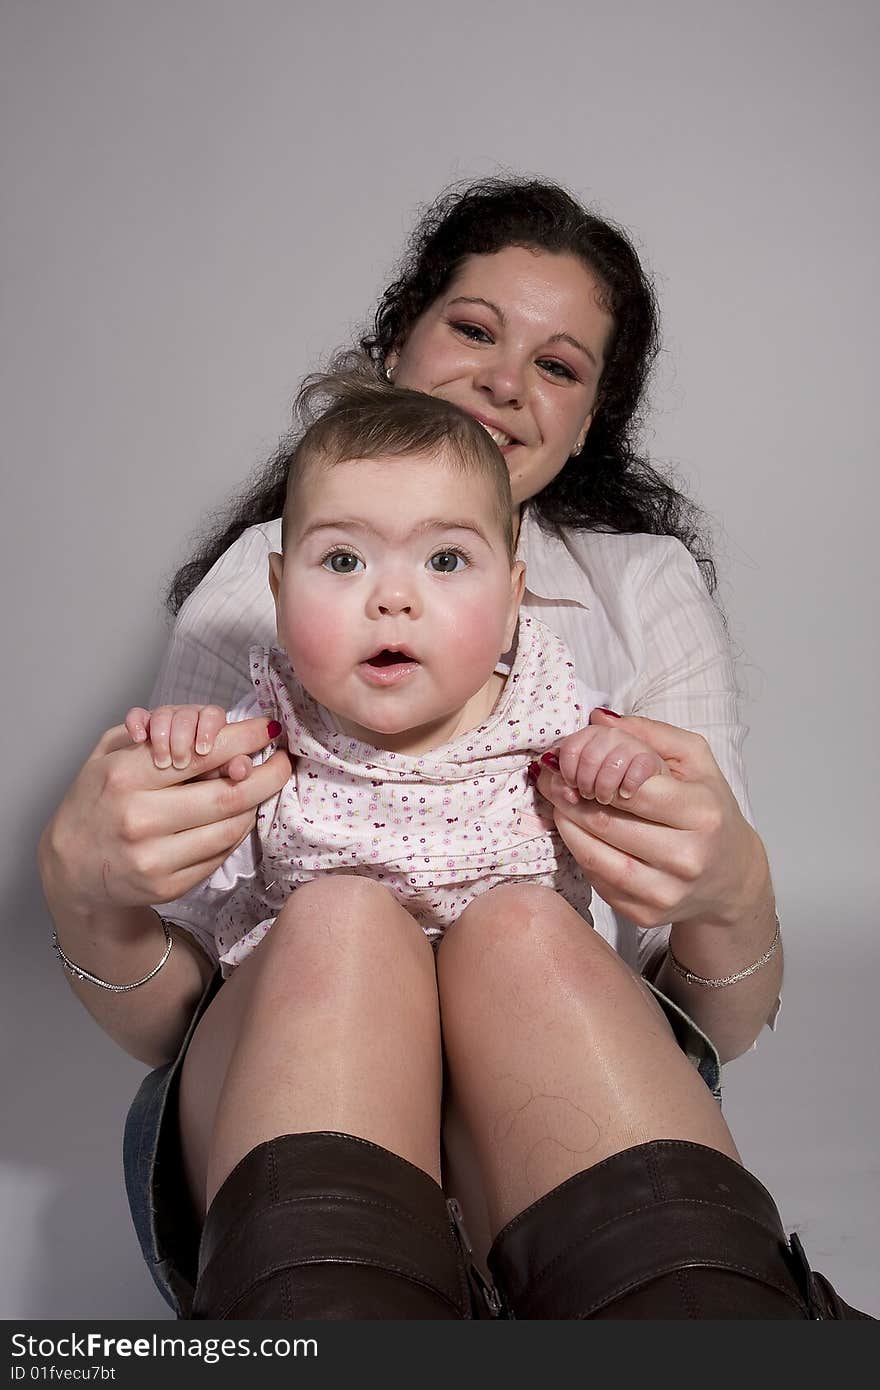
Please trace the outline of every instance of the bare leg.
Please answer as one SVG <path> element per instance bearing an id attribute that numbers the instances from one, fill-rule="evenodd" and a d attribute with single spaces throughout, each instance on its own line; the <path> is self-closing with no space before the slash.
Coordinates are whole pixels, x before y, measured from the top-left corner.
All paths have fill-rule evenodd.
<path id="1" fill-rule="evenodd" d="M 483 1176 L 492 1235 L 541 1196 L 575 1174 L 623 1150 L 656 1139 L 685 1139 L 714 1148 L 738 1161 L 738 1155 L 717 1103 L 678 1047 L 655 999 L 619 956 L 552 889 L 508 886 L 490 891 L 472 903 L 446 937 L 438 952 L 438 975 L 445 1047 L 453 1096 L 469 1128 Z"/>
<path id="2" fill-rule="evenodd" d="M 237 1162 L 258 1144 L 284 1134 L 334 1129 L 371 1140 L 439 1179 L 440 1035 L 433 953 L 420 928 L 381 885 L 350 875 L 331 875 L 301 887 L 289 899 L 270 934 L 227 981 L 199 1024 L 183 1066 L 180 1097 L 181 1136 L 188 1181 L 200 1218 Z"/>

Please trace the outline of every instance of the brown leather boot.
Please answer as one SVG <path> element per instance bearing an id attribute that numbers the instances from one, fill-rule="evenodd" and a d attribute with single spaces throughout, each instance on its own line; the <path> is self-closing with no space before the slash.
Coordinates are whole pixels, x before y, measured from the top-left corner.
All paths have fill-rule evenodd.
<path id="1" fill-rule="evenodd" d="M 787 1241 L 775 1203 L 767 1190 L 742 1166 L 714 1149 L 686 1141 L 663 1140 L 628 1149 L 572 1177 L 521 1213 L 498 1234 L 487 1259 L 508 1316 L 518 1319 L 872 1319 L 844 1304 L 824 1277 L 811 1271 L 797 1236 Z"/>
<path id="2" fill-rule="evenodd" d="M 470 1297 L 463 1258 L 442 1190 L 425 1172 L 382 1147 L 351 1135 L 326 1131 L 282 1136 L 257 1146 L 242 1159 L 220 1188 L 208 1210 L 200 1244 L 198 1276 L 191 1317 L 197 1319 L 470 1319 Z"/>

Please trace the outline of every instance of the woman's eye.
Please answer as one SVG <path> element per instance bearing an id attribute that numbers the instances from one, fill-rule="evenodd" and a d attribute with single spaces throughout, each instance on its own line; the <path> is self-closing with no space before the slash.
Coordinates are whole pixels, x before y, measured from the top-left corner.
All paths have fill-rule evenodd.
<path id="1" fill-rule="evenodd" d="M 491 336 L 488 331 L 478 325 L 465 322 L 453 322 L 451 325 L 456 332 L 472 341 L 487 342 L 492 342 Z"/>
<path id="2" fill-rule="evenodd" d="M 431 557 L 429 564 L 436 573 L 447 574 L 457 572 L 459 567 L 464 568 L 469 564 L 462 552 L 451 550 L 445 550 L 436 553 Z"/>
<path id="3" fill-rule="evenodd" d="M 557 377 L 570 380 L 576 380 L 575 373 L 563 363 L 557 360 L 547 359 L 541 359 L 538 364 L 541 368 L 550 374 Z"/>
<path id="4" fill-rule="evenodd" d="M 340 551 L 335 551 L 324 557 L 321 565 L 336 574 L 345 575 L 355 573 L 358 566 L 362 566 L 363 562 L 357 556 L 350 552 Z"/>

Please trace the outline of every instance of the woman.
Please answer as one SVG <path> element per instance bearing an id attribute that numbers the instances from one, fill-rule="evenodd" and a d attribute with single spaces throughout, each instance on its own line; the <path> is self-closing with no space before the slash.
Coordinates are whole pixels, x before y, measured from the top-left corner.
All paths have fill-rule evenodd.
<path id="1" fill-rule="evenodd" d="M 595 933 L 553 892 L 537 889 L 515 901 L 500 887 L 467 908 L 434 956 L 411 919 L 380 885 L 339 874 L 298 889 L 262 946 L 219 991 L 201 949 L 182 932 L 163 931 L 147 903 L 172 899 L 206 877 L 250 829 L 257 804 L 284 785 L 290 764 L 280 751 L 243 780 L 191 781 L 185 768 L 154 769 L 150 755 L 113 729 L 99 743 L 40 842 L 43 879 L 65 959 L 93 975 L 72 985 L 103 1028 L 132 1054 L 165 1070 L 147 1079 L 127 1125 L 127 1174 L 135 1221 L 158 1283 L 177 1309 L 202 1317 L 471 1317 L 465 1275 L 478 1282 L 453 1204 L 454 1239 L 441 1182 L 441 1104 L 445 1193 L 465 1201 L 493 1238 L 488 1306 L 516 1317 L 839 1316 L 847 1309 L 786 1242 L 772 1199 L 742 1167 L 717 1103 L 718 1063 L 747 1049 L 776 1008 L 783 960 L 766 855 L 746 816 L 732 661 L 698 564 L 712 576 L 683 500 L 634 455 L 632 426 L 656 345 L 654 297 L 629 242 L 549 183 L 483 182 L 441 201 L 421 224 L 400 277 L 387 291 L 363 350 L 396 384 L 442 396 L 481 420 L 506 455 L 530 608 L 573 647 L 582 678 L 603 689 L 676 774 L 647 784 L 627 808 L 566 800 L 558 771 L 545 766 L 538 785 L 598 897 Z M 172 601 L 185 600 L 158 686 L 159 702 L 233 702 L 246 686 L 248 645 L 274 637 L 265 565 L 276 543 L 284 474 L 282 454 L 226 529 L 177 578 Z M 266 745 L 264 720 L 223 730 L 209 767 Z"/>

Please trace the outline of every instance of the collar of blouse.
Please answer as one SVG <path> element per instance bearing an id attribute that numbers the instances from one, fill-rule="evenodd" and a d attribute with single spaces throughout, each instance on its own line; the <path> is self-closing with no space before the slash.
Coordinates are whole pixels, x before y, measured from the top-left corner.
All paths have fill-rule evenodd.
<path id="1" fill-rule="evenodd" d="M 527 505 L 523 511 L 517 547 L 516 558 L 524 562 L 526 567 L 526 591 L 539 599 L 572 603 L 586 610 L 590 607 L 583 597 L 590 594 L 589 578 L 575 556 L 566 545 L 562 535 L 554 536 L 544 531 Z"/>

